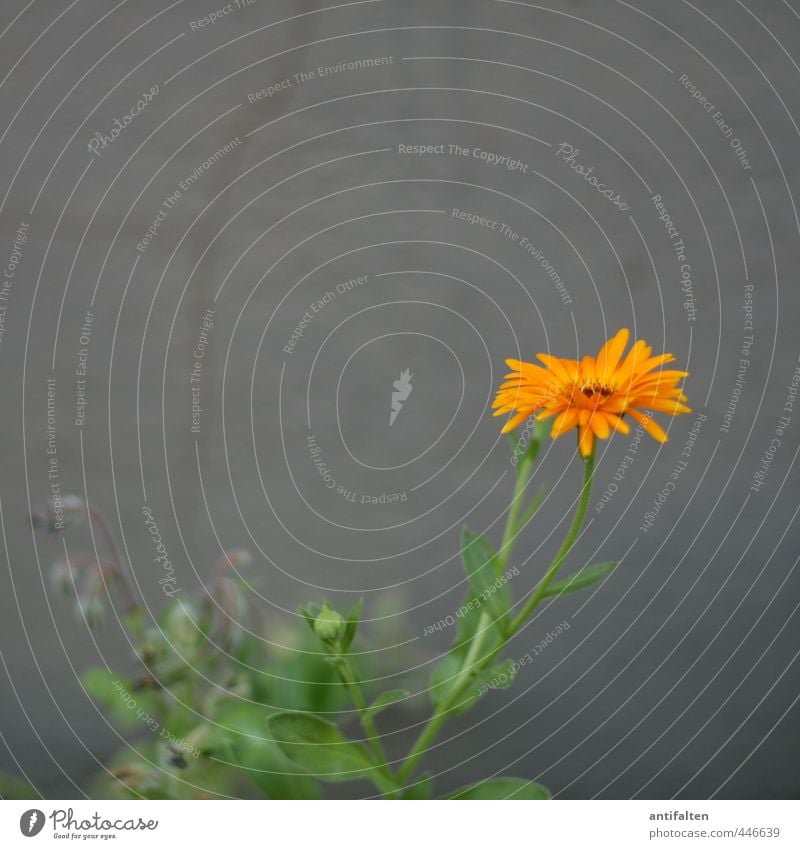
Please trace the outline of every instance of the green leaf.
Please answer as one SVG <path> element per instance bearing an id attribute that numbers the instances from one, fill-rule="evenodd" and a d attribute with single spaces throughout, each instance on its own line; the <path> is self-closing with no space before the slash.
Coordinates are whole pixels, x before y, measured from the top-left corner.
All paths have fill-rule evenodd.
<path id="1" fill-rule="evenodd" d="M 448 798 L 462 800 L 543 800 L 552 798 L 550 792 L 542 785 L 520 779 L 510 778 L 499 778 L 478 783 L 459 790 Z"/>
<path id="2" fill-rule="evenodd" d="M 338 710 L 350 705 L 349 699 L 345 699 L 346 691 L 335 670 L 320 650 L 317 638 L 309 632 L 302 631 L 297 635 L 302 638 L 294 648 L 272 648 L 270 664 L 266 665 L 264 678 L 267 688 L 262 700 L 273 707 L 273 712 L 288 711 L 304 711 L 319 713 Z"/>
<path id="3" fill-rule="evenodd" d="M 145 616 L 143 607 L 137 607 L 124 614 L 124 619 L 130 633 L 135 634 L 142 633 L 145 627 Z"/>
<path id="4" fill-rule="evenodd" d="M 551 597 L 571 593 L 590 586 L 604 579 L 619 565 L 617 561 L 612 561 L 592 565 L 576 572 L 566 580 L 550 585 L 543 594 L 543 598 Z"/>
<path id="5" fill-rule="evenodd" d="M 496 579 L 496 553 L 488 541 L 482 536 L 464 528 L 462 535 L 462 550 L 465 569 L 470 580 L 470 591 L 455 618 L 458 623 L 457 635 L 449 654 L 433 669 L 429 685 L 429 696 L 434 706 L 439 706 L 452 689 L 454 680 L 461 670 L 471 642 L 475 638 L 482 609 L 486 609 L 493 615 L 495 623 L 503 636 L 511 601 L 509 587 Z M 462 713 L 472 706 L 482 694 L 480 686 L 486 679 L 487 672 L 482 673 L 472 672 L 473 686 L 466 687 L 458 704 L 449 711 L 452 716 Z M 494 675 L 499 674 L 495 666 Z"/>
<path id="6" fill-rule="evenodd" d="M 444 658 L 434 669 L 429 682 L 429 696 L 433 705 L 438 707 L 449 694 L 462 667 L 463 659 L 457 655 L 451 653 Z M 469 709 L 481 695 L 480 690 L 476 687 L 464 689 L 459 701 L 449 712 L 452 717 Z"/>
<path id="7" fill-rule="evenodd" d="M 26 781 L 7 774 L 0 772 L 0 799 L 7 800 L 37 800 L 43 798 L 36 789 Z"/>
<path id="8" fill-rule="evenodd" d="M 487 689 L 506 689 L 512 684 L 516 676 L 516 671 L 514 661 L 509 658 L 498 663 L 486 670 L 476 677 L 476 685 L 480 688 L 485 685 Z"/>
<path id="9" fill-rule="evenodd" d="M 428 693 L 432 703 L 437 708 L 449 694 L 462 667 L 463 658 L 456 654 L 451 653 L 446 656 L 434 669 L 430 679 Z M 484 693 L 480 688 L 480 682 L 473 672 L 474 686 L 467 686 L 459 697 L 459 701 L 448 711 L 448 716 L 456 716 L 468 710 Z"/>
<path id="10" fill-rule="evenodd" d="M 312 632 L 315 632 L 315 625 L 316 619 L 319 614 L 320 610 L 318 606 L 310 603 L 308 606 L 300 606 L 299 610 Z"/>
<path id="11" fill-rule="evenodd" d="M 485 670 L 473 672 L 470 682 L 461 695 L 461 701 L 453 712 L 455 714 L 461 713 L 473 705 L 476 701 L 490 690 L 509 688 L 516 678 L 516 670 L 514 661 L 507 659 L 496 664 Z M 440 696 L 440 700 L 445 696 Z"/>
<path id="12" fill-rule="evenodd" d="M 334 724 L 311 714 L 288 712 L 275 714 L 268 718 L 268 728 L 273 738 L 283 753 L 292 763 L 322 780 L 330 782 L 342 782 L 363 779 L 376 780 L 377 772 L 368 751 L 362 746 L 346 739 Z"/>
<path id="13" fill-rule="evenodd" d="M 457 656 L 453 654 L 448 654 L 434 668 L 429 681 L 429 685 L 428 694 L 433 705 L 438 706 L 444 699 L 451 688 L 458 673 L 461 667 L 461 659 Z"/>
<path id="14" fill-rule="evenodd" d="M 461 542 L 462 552 L 465 567 L 469 576 L 471 571 L 491 571 L 495 574 L 499 574 L 497 563 L 497 553 L 493 546 L 483 535 L 471 531 L 468 526 L 464 526 L 462 530 Z M 494 579 L 487 574 L 490 584 Z M 468 557 L 472 562 L 466 563 Z M 490 568 L 485 570 L 484 566 Z"/>
<path id="15" fill-rule="evenodd" d="M 473 595 L 486 607 L 502 634 L 505 629 L 508 611 L 511 603 L 510 593 L 502 575 L 497 575 L 497 553 L 482 535 L 474 533 L 465 527 L 462 532 L 462 558 Z"/>
<path id="16" fill-rule="evenodd" d="M 133 682 L 128 678 L 120 677 L 102 668 L 95 667 L 88 670 L 82 675 L 82 682 L 86 691 L 91 698 L 102 705 L 120 727 L 125 728 L 135 727 L 137 723 L 137 715 L 136 711 L 140 701 L 150 706 L 149 694 L 145 693 L 143 699 L 139 693 L 133 693 Z"/>
<path id="17" fill-rule="evenodd" d="M 349 648 L 355 636 L 357 628 L 359 623 L 364 601 L 362 596 L 356 603 L 351 610 L 348 617 L 344 634 L 342 638 L 342 646 L 345 651 Z"/>
<path id="18" fill-rule="evenodd" d="M 398 702 L 408 698 L 410 695 L 408 691 L 401 689 L 386 691 L 378 695 L 368 707 L 366 713 L 373 717 Z"/>
<path id="19" fill-rule="evenodd" d="M 86 671 L 82 677 L 83 686 L 91 698 L 103 705 L 117 724 L 124 728 L 136 727 L 159 714 L 159 697 L 157 691 L 136 686 L 132 680 L 98 667 L 93 667 Z M 177 733 L 178 729 L 173 720 L 170 731 Z"/>
<path id="20" fill-rule="evenodd" d="M 268 799 L 318 799 L 322 796 L 320 785 L 309 776 L 302 774 L 291 774 L 291 765 L 263 725 L 263 710 L 257 705 L 239 705 L 232 707 L 222 713 L 218 720 L 219 725 L 224 726 L 224 731 L 217 726 L 212 733 L 217 735 L 213 746 L 224 761 L 235 763 L 246 774 Z"/>
<path id="21" fill-rule="evenodd" d="M 194 602 L 190 599 L 177 598 L 172 600 L 159 618 L 159 623 L 163 632 L 169 643 L 180 646 L 184 651 L 199 644 L 202 640 L 203 635 L 200 629 L 200 624 L 202 617 Z"/>
<path id="22" fill-rule="evenodd" d="M 455 615 L 457 625 L 456 634 L 451 652 L 467 651 L 468 645 L 476 634 L 481 612 L 481 604 L 470 590 Z"/>
<path id="23" fill-rule="evenodd" d="M 132 682 L 128 679 L 114 674 L 103 668 L 97 667 L 92 667 L 85 672 L 82 677 L 83 686 L 89 695 L 96 701 L 108 707 L 113 707 L 120 701 L 121 693 L 132 690 Z"/>
<path id="24" fill-rule="evenodd" d="M 402 799 L 407 800 L 430 800 L 433 790 L 433 780 L 432 773 L 426 772 L 414 780 L 414 783 L 407 787 L 402 794 Z"/>

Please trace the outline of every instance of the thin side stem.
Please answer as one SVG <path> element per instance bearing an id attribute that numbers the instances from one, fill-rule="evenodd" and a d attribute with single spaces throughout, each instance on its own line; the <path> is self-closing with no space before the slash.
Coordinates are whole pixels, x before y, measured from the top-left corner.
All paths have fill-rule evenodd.
<path id="1" fill-rule="evenodd" d="M 381 772 L 395 785 L 395 779 L 390 768 L 373 719 L 369 714 L 359 681 L 350 662 L 346 657 L 342 657 L 340 671 L 346 687 L 359 714 L 360 720 Z"/>
<path id="2" fill-rule="evenodd" d="M 500 547 L 498 551 L 498 571 L 504 567 L 510 557 L 518 530 L 518 518 L 522 503 L 525 488 L 528 482 L 532 461 L 528 456 L 524 456 L 518 466 L 515 486 Z"/>
<path id="3" fill-rule="evenodd" d="M 121 558 L 112 533 L 104 516 L 95 508 L 87 506 L 86 511 L 91 529 L 92 521 L 96 522 L 100 529 L 117 566 L 117 572 L 125 588 L 129 603 L 128 614 L 136 612 L 139 607 L 139 603 L 134 592 L 132 582 L 132 571 L 129 563 Z"/>
<path id="4" fill-rule="evenodd" d="M 540 507 L 545 497 L 545 490 L 543 486 L 537 492 L 527 510 L 525 514 L 519 522 L 519 529 L 520 531 L 527 526 Z"/>

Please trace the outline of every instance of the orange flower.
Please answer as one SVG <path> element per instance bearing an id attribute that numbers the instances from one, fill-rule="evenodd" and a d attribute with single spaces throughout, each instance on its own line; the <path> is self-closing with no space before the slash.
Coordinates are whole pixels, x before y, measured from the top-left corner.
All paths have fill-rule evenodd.
<path id="1" fill-rule="evenodd" d="M 623 417 L 627 414 L 658 442 L 667 442 L 667 434 L 643 409 L 674 415 L 691 412 L 679 383 L 689 373 L 675 370 L 661 370 L 663 365 L 674 361 L 674 355 L 667 354 L 651 357 L 652 349 L 643 341 L 637 341 L 623 359 L 630 334 L 624 327 L 604 345 L 596 358 L 586 355 L 579 361 L 558 358 L 542 353 L 537 356 L 543 366 L 511 359 L 505 361 L 514 370 L 500 387 L 493 405 L 495 416 L 514 413 L 501 432 L 508 433 L 533 414 L 540 421 L 556 416 L 551 430 L 554 438 L 574 428 L 578 428 L 578 441 L 581 454 L 586 457 L 592 453 L 595 437 L 607 439 L 612 430 L 627 434 L 631 429 Z"/>

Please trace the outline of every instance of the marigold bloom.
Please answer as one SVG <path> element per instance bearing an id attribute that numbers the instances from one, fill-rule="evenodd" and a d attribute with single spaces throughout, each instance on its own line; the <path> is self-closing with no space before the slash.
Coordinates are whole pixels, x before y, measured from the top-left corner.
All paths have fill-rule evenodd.
<path id="1" fill-rule="evenodd" d="M 595 438 L 607 439 L 613 429 L 627 435 L 631 429 L 623 417 L 627 414 L 658 442 L 667 442 L 667 434 L 643 409 L 673 415 L 692 412 L 683 402 L 688 400 L 678 384 L 689 372 L 661 369 L 663 365 L 674 361 L 674 355 L 664 354 L 653 357 L 651 347 L 641 340 L 637 341 L 623 359 L 630 334 L 624 327 L 602 347 L 597 357 L 585 356 L 579 361 L 557 358 L 541 352 L 537 357 L 543 366 L 511 359 L 505 361 L 514 371 L 506 375 L 493 404 L 495 416 L 513 413 L 501 432 L 508 433 L 533 414 L 539 421 L 555 416 L 551 436 L 557 437 L 574 428 L 578 428 L 578 444 L 582 456 L 587 457 L 592 453 Z"/>

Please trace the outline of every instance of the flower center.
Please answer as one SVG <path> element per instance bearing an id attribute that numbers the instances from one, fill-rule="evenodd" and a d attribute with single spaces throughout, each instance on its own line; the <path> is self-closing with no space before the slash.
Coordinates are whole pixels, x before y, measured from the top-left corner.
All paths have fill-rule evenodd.
<path id="1" fill-rule="evenodd" d="M 599 394 L 602 398 L 606 398 L 613 394 L 616 388 L 597 383 L 592 384 L 583 384 L 580 389 L 587 398 L 592 398 L 595 394 Z"/>

